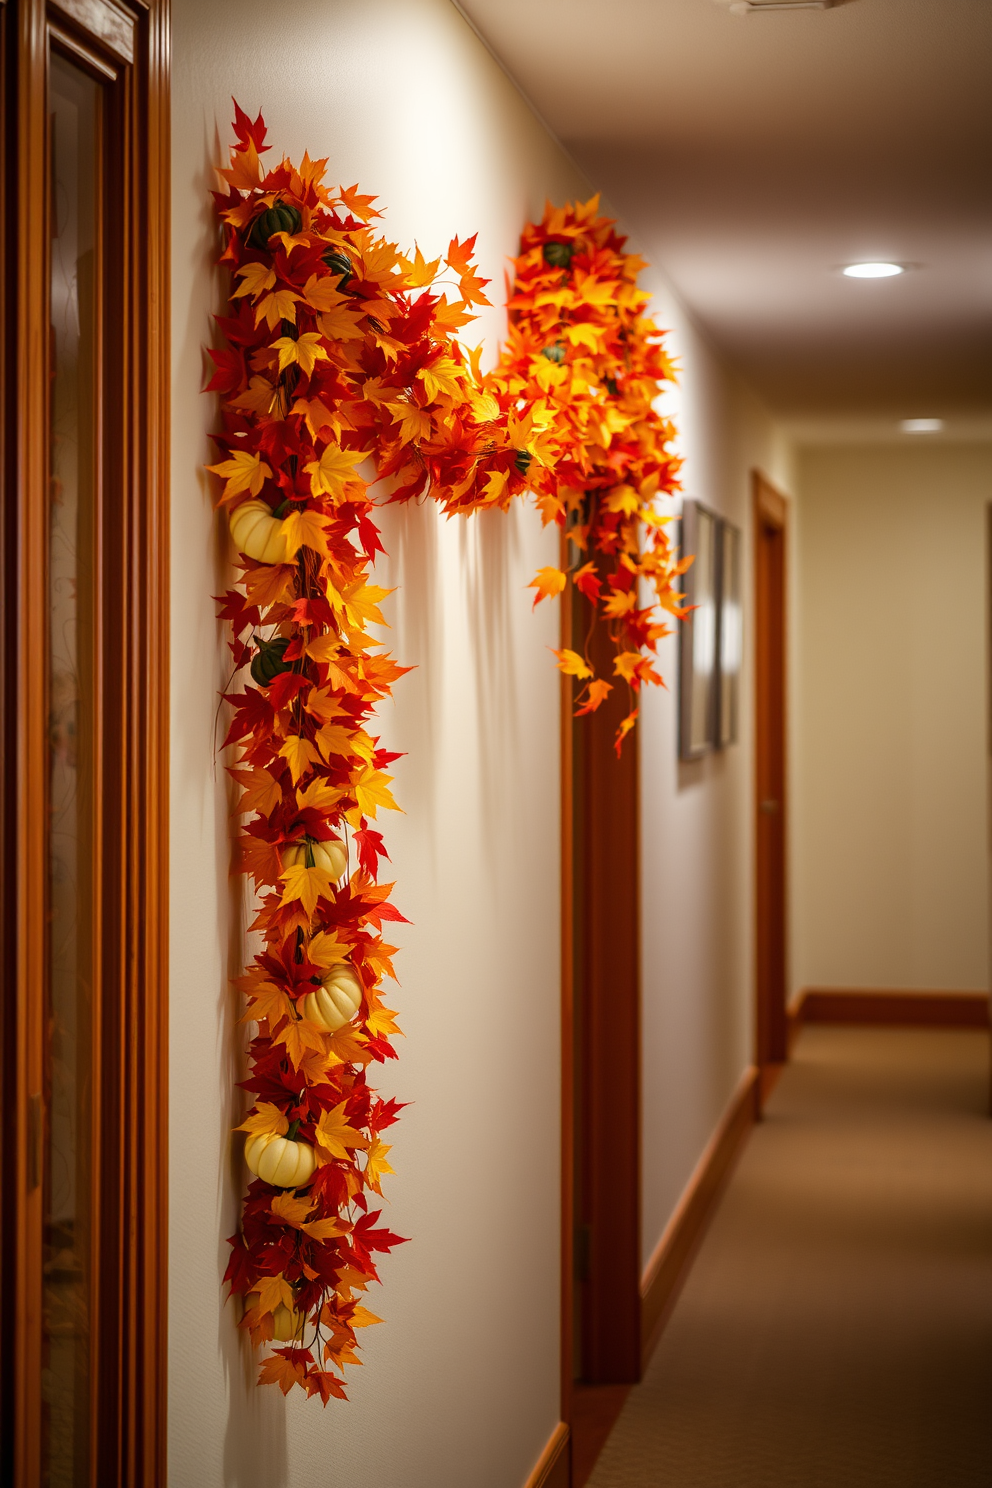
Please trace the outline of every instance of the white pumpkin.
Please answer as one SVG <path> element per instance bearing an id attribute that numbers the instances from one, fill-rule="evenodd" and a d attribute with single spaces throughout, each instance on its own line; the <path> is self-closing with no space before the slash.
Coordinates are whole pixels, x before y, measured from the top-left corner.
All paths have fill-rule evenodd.
<path id="1" fill-rule="evenodd" d="M 264 500 L 250 499 L 234 509 L 230 517 L 231 534 L 238 551 L 261 563 L 274 564 L 288 561 L 283 521 L 273 515 L 272 508 Z"/>
<path id="2" fill-rule="evenodd" d="M 362 994 L 362 985 L 354 970 L 347 964 L 335 966 L 325 975 L 320 986 L 303 998 L 303 1012 L 306 1018 L 326 1031 L 335 1032 L 353 1019 L 361 1008 Z"/>
<path id="3" fill-rule="evenodd" d="M 271 1185 L 288 1189 L 303 1187 L 311 1181 L 317 1167 L 316 1155 L 310 1143 L 271 1133 L 251 1135 L 245 1144 L 245 1160 L 251 1172 Z"/>
<path id="4" fill-rule="evenodd" d="M 333 881 L 339 879 L 347 867 L 348 854 L 346 846 L 340 839 L 332 838 L 326 841 L 307 839 L 302 842 L 290 844 L 282 848 L 282 861 L 284 869 L 297 864 L 306 863 L 307 848 L 311 848 L 313 865 L 326 871 Z"/>
<path id="5" fill-rule="evenodd" d="M 305 1317 L 295 1309 L 290 1308 L 280 1301 L 273 1312 L 273 1341 L 286 1342 L 301 1339 L 304 1330 Z M 256 1308 L 260 1300 L 258 1292 L 249 1292 L 245 1297 L 245 1309 Z"/>

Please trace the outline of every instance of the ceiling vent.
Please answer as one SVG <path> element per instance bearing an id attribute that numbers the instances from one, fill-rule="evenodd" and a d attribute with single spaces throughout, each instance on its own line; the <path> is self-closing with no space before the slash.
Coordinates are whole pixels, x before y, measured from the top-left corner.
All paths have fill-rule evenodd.
<path id="1" fill-rule="evenodd" d="M 824 10 L 830 8 L 834 0 L 733 0 L 728 9 L 733 15 L 744 17 L 754 13 L 767 11 L 772 12 L 803 10 Z"/>

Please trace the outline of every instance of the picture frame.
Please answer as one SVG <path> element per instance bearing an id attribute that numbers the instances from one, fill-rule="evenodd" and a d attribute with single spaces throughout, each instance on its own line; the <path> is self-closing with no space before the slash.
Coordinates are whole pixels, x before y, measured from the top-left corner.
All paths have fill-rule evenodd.
<path id="1" fill-rule="evenodd" d="M 698 501 L 687 499 L 683 505 L 680 534 L 680 551 L 695 557 L 684 577 L 685 602 L 691 612 L 680 624 L 679 667 L 679 758 L 684 761 L 698 760 L 712 750 L 726 747 L 738 740 L 740 675 L 743 651 L 741 592 L 742 535 L 740 529 Z"/>

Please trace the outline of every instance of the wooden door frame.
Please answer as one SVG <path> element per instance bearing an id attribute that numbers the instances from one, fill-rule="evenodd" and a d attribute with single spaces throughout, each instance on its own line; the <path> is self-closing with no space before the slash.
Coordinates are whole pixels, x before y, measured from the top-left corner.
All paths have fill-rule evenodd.
<path id="1" fill-rule="evenodd" d="M 762 1090 L 766 1094 L 778 1068 L 788 1058 L 787 979 L 787 850 L 788 846 L 787 667 L 788 500 L 758 469 L 752 472 L 755 669 L 755 761 L 754 784 L 755 868 L 755 1062 L 761 1074 Z M 769 537 L 777 544 L 777 572 L 765 572 L 763 554 L 767 553 Z M 768 895 L 767 875 L 781 874 Z"/>
<path id="2" fill-rule="evenodd" d="M 589 1226 L 589 1274 L 584 1303 L 583 1382 L 599 1384 L 636 1382 L 641 1372 L 640 993 L 639 738 L 636 730 L 627 736 L 619 759 L 614 748 L 617 729 L 630 704 L 619 687 L 597 711 L 576 721 L 573 681 L 565 677 L 562 686 L 562 1073 L 561 1370 L 562 1420 L 572 1422 L 575 1277 L 574 1233 L 577 1154 L 583 1165 Z M 588 627 L 588 600 L 569 589 L 562 604 L 563 644 L 573 646 Z M 591 634 L 591 656 L 598 675 L 610 675 L 613 647 L 602 624 Z M 584 1091 L 578 1091 L 575 1064 L 576 1033 L 583 1022 L 587 1032 Z M 584 1144 L 576 1130 L 576 1111 L 583 1109 Z M 577 852 L 583 853 L 584 873 L 576 875 Z M 584 767 L 576 758 L 576 743 L 585 757 Z M 583 979 L 585 998 L 579 994 L 578 977 Z M 576 822 L 585 841 L 576 841 Z"/>
<path id="3" fill-rule="evenodd" d="M 48 371 L 48 57 L 50 44 L 103 81 L 113 122 L 104 158 L 113 165 L 101 260 L 108 278 L 107 314 L 99 319 L 109 354 L 99 384 L 106 396 L 108 433 L 101 445 L 97 628 L 100 832 L 101 905 L 94 928 L 103 947 L 96 1022 L 93 1179 L 99 1260 L 93 1263 L 91 1484 L 157 1488 L 165 1481 L 168 747 L 169 0 L 0 0 L 2 106 L 9 148 L 3 165 L 2 384 L 2 742 L 6 764 L 0 820 L 4 995 L 0 1040 L 3 1130 L 14 1139 L 0 1144 L 0 1183 L 4 1212 L 0 1274 L 0 1314 L 7 1320 L 6 1347 L 0 1354 L 0 1480 L 36 1488 L 41 1470 L 42 1227 L 45 1031 L 38 962 L 46 924 Z"/>

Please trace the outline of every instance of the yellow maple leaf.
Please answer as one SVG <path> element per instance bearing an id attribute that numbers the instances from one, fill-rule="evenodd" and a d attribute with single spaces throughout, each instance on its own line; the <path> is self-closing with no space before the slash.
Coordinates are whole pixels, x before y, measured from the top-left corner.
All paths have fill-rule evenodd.
<path id="1" fill-rule="evenodd" d="M 255 315 L 256 325 L 264 318 L 270 330 L 283 321 L 287 321 L 291 324 L 296 325 L 296 305 L 300 297 L 291 290 L 278 290 L 265 295 L 256 306 Z"/>
<path id="2" fill-rule="evenodd" d="M 242 279 L 242 283 L 233 291 L 232 299 L 250 294 L 255 298 L 261 293 L 275 285 L 277 276 L 271 266 L 257 261 L 253 261 L 239 266 L 236 272 Z"/>
<path id="3" fill-rule="evenodd" d="M 408 285 L 412 288 L 419 288 L 429 286 L 437 275 L 441 261 L 440 257 L 432 261 L 425 260 L 419 246 L 415 244 L 415 254 L 413 262 L 401 256 L 399 262 L 407 280 Z"/>
<path id="4" fill-rule="evenodd" d="M 581 679 L 591 678 L 593 674 L 591 669 L 576 652 L 567 648 L 556 650 L 550 648 L 558 659 L 558 668 L 566 675 L 571 675 Z"/>
<path id="5" fill-rule="evenodd" d="M 625 651 L 617 655 L 614 659 L 614 672 L 629 682 L 637 676 L 642 659 L 640 651 Z"/>
<path id="6" fill-rule="evenodd" d="M 297 1020 L 289 1018 L 274 1035 L 274 1041 L 283 1044 L 297 1071 L 309 1050 L 322 1054 L 324 1049 L 324 1042 L 322 1033 L 305 1018 Z"/>
<path id="7" fill-rule="evenodd" d="M 615 589 L 611 591 L 602 602 L 603 613 L 610 618 L 617 618 L 632 611 L 637 608 L 637 594 L 636 589 L 625 591 Z"/>
<path id="8" fill-rule="evenodd" d="M 283 1135 L 288 1131 L 289 1121 L 285 1114 L 272 1102 L 257 1102 L 255 1109 L 236 1130 L 245 1131 L 254 1136 L 261 1135 Z"/>
<path id="9" fill-rule="evenodd" d="M 611 491 L 606 499 L 606 506 L 609 511 L 632 515 L 636 514 L 641 503 L 638 493 L 629 485 L 623 484 Z"/>
<path id="10" fill-rule="evenodd" d="M 368 1147 L 368 1141 L 357 1130 L 350 1126 L 344 1114 L 346 1102 L 343 1101 L 330 1111 L 322 1111 L 316 1130 L 316 1141 L 333 1158 L 347 1158 L 351 1149 Z"/>
<path id="11" fill-rule="evenodd" d="M 537 591 L 533 606 L 546 598 L 558 596 L 566 586 L 566 577 L 565 573 L 554 567 L 547 566 L 540 569 L 535 577 L 527 587 L 534 587 Z"/>
<path id="12" fill-rule="evenodd" d="M 366 1184 L 381 1196 L 381 1181 L 383 1176 L 394 1173 L 394 1171 L 386 1160 L 386 1154 L 392 1150 L 390 1145 L 382 1143 L 376 1134 L 369 1145 L 366 1166 L 363 1174 Z"/>
<path id="13" fill-rule="evenodd" d="M 299 899 L 307 916 L 313 916 L 319 896 L 333 901 L 334 897 L 333 881 L 327 871 L 318 867 L 308 867 L 303 863 L 297 863 L 284 870 L 280 876 L 284 886 L 281 901 L 282 906 Z"/>
<path id="14" fill-rule="evenodd" d="M 328 723 L 319 730 L 316 736 L 316 741 L 325 759 L 329 760 L 332 755 L 349 756 L 355 752 L 353 742 L 353 729 L 340 724 Z"/>
<path id="15" fill-rule="evenodd" d="M 345 450 L 333 443 L 327 445 L 317 461 L 308 462 L 304 468 L 311 480 L 311 490 L 313 495 L 327 494 L 335 498 L 343 496 L 347 483 L 355 478 L 355 468 L 365 457 L 363 451 Z"/>
<path id="16" fill-rule="evenodd" d="M 314 1207 L 314 1200 L 309 1196 L 298 1198 L 289 1193 L 282 1193 L 275 1197 L 270 1206 L 270 1210 L 273 1215 L 295 1228 L 300 1228 L 303 1222 Z"/>
<path id="17" fill-rule="evenodd" d="M 351 1227 L 348 1222 L 336 1217 L 331 1217 L 302 1223 L 299 1228 L 312 1239 L 323 1242 L 328 1239 L 340 1236 L 348 1232 Z"/>
<path id="18" fill-rule="evenodd" d="M 280 1303 L 292 1311 L 294 1307 L 294 1293 L 283 1275 L 262 1277 L 255 1288 L 259 1295 L 258 1312 L 263 1313 L 273 1313 Z"/>
<path id="19" fill-rule="evenodd" d="M 279 750 L 279 754 L 288 760 L 293 785 L 296 785 L 312 764 L 319 762 L 320 758 L 318 750 L 310 740 L 297 735 L 290 735 Z"/>
<path id="20" fill-rule="evenodd" d="M 356 1305 L 349 1319 L 353 1328 L 362 1328 L 381 1323 L 384 1321 L 361 1305 Z"/>
<path id="21" fill-rule="evenodd" d="M 348 944 L 339 940 L 333 933 L 326 931 L 318 931 L 311 939 L 307 947 L 307 955 L 313 964 L 323 969 L 328 969 L 346 960 L 350 949 Z"/>
<path id="22" fill-rule="evenodd" d="M 237 495 L 246 491 L 253 495 L 258 495 L 264 484 L 265 479 L 272 476 L 271 469 L 258 454 L 236 449 L 227 460 L 214 465 L 206 466 L 208 470 L 225 479 L 225 485 L 220 502 L 225 503 Z"/>
<path id="23" fill-rule="evenodd" d="M 400 422 L 399 437 L 403 443 L 417 442 L 429 438 L 432 428 L 432 421 L 429 413 L 413 404 L 395 400 L 386 405 L 394 418 Z"/>
<path id="24" fill-rule="evenodd" d="M 330 556 L 324 520 L 318 512 L 310 510 L 292 512 L 284 519 L 283 528 L 287 557 L 294 558 L 301 547 L 305 547 L 326 557 Z"/>
<path id="25" fill-rule="evenodd" d="M 328 340 L 334 342 L 344 342 L 363 339 L 365 334 L 356 321 L 355 313 L 343 304 L 320 314 L 318 321 L 321 334 Z"/>
<path id="26" fill-rule="evenodd" d="M 310 376 L 317 361 L 327 359 L 327 352 L 321 343 L 322 339 L 318 332 L 305 332 L 297 338 L 286 336 L 280 337 L 271 344 L 278 353 L 280 373 L 293 364 L 299 365 L 304 374 Z"/>
<path id="27" fill-rule="evenodd" d="M 403 1036 L 402 1031 L 395 1021 L 395 1011 L 380 1005 L 371 1012 L 366 1021 L 366 1025 L 374 1036 L 387 1036 L 396 1035 Z"/>
<path id="28" fill-rule="evenodd" d="M 368 767 L 353 779 L 354 789 L 357 805 L 363 815 L 375 820 L 377 808 L 400 810 L 388 788 L 388 784 L 394 777 Z"/>
<path id="29" fill-rule="evenodd" d="M 429 367 L 423 368 L 416 374 L 423 384 L 428 400 L 433 401 L 445 395 L 453 400 L 460 398 L 465 374 L 464 369 L 459 367 L 450 357 L 440 357 Z"/>

